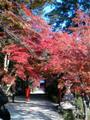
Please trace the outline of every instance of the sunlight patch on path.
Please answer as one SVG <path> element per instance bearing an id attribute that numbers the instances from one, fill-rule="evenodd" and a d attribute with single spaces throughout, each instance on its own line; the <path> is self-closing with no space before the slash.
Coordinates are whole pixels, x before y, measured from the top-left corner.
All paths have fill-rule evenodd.
<path id="1" fill-rule="evenodd" d="M 59 120 L 63 120 L 62 118 L 53 107 L 51 103 L 48 101 L 43 100 L 41 101 L 38 100 L 34 101 L 31 100 L 29 103 L 25 103 L 25 100 L 24 102 L 10 103 L 8 104 L 8 108 L 11 114 L 11 118 L 13 118 L 10 120 L 56 120 L 54 119 Z"/>

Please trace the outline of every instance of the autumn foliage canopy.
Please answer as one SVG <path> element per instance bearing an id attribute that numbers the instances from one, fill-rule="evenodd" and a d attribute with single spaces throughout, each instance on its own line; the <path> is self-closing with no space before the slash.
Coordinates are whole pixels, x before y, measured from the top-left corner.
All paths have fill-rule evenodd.
<path id="1" fill-rule="evenodd" d="M 73 83 L 81 83 L 80 88 L 82 88 L 89 89 L 90 83 L 90 17 L 82 12 L 78 11 L 76 12 L 77 16 L 73 19 L 74 24 L 72 28 L 69 29 L 73 31 L 71 34 L 59 32 L 54 34 L 51 30 L 49 25 L 43 20 L 39 17 L 32 14 L 32 13 L 29 9 L 28 10 L 24 4 L 17 4 L 10 2 L 6 1 L 8 2 L 6 3 L 2 1 L 0 4 L 4 6 L 4 11 L 3 9 L 1 10 L 0 19 L 0 24 L 2 27 L 4 31 L 0 33 L 0 41 L 2 46 L 3 41 L 7 41 L 1 50 L 1 52 L 5 54 L 9 54 L 9 60 L 14 62 L 13 63 L 13 68 L 17 74 L 17 75 L 23 79 L 27 78 L 26 77 L 26 74 L 29 74 L 32 79 L 34 80 L 35 84 L 38 84 L 38 81 L 42 78 L 47 74 L 48 76 L 52 74 L 58 74 L 62 72 L 65 73 L 63 77 L 61 79 L 66 82 L 66 81 L 70 81 Z"/>

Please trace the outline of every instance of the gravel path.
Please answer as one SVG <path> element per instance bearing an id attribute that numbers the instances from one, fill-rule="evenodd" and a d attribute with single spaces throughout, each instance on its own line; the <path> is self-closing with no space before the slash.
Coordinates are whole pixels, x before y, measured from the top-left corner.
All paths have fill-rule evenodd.
<path id="1" fill-rule="evenodd" d="M 39 95 L 38 97 L 37 95 L 36 98 L 35 96 L 33 100 L 32 98 L 29 102 L 30 103 L 26 103 L 24 98 L 16 98 L 15 103 L 10 103 L 7 105 L 9 112 L 10 110 L 11 117 L 12 119 L 10 120 L 63 120 L 61 115 L 58 114 L 56 107 L 56 105 L 49 101 L 44 99 L 40 99 Z"/>

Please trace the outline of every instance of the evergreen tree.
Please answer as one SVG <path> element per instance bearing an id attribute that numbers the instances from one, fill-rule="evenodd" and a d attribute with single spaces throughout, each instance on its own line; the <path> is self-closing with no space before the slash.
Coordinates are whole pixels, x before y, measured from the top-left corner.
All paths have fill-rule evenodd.
<path id="1" fill-rule="evenodd" d="M 41 9 L 41 6 L 35 9 L 35 11 L 37 14 L 41 14 L 44 19 L 46 19 L 49 24 L 52 25 L 53 31 L 58 31 L 60 30 L 65 31 L 69 31 L 68 28 L 71 24 L 72 26 L 72 18 L 76 17 L 75 16 L 75 11 L 79 9 L 87 13 L 89 13 L 90 5 L 90 0 L 51 0 L 51 2 L 45 2 L 47 3 L 43 5 Z"/>

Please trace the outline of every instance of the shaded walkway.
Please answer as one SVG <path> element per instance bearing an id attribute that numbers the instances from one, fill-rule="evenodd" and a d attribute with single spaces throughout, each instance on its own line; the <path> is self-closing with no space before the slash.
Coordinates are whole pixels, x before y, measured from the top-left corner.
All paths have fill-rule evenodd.
<path id="1" fill-rule="evenodd" d="M 39 96 L 41 95 L 32 95 L 30 102 L 28 103 L 25 102 L 25 98 L 21 97 L 17 97 L 15 101 L 15 103 L 9 103 L 7 106 L 11 114 L 12 120 L 56 120 L 54 119 L 59 120 L 63 120 L 61 116 L 61 115 L 58 114 L 55 104 L 54 104 L 46 99 L 45 100 L 45 96 L 43 95 Z"/>

